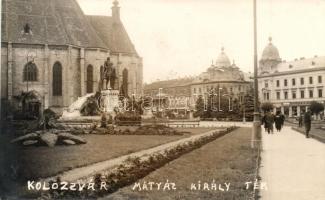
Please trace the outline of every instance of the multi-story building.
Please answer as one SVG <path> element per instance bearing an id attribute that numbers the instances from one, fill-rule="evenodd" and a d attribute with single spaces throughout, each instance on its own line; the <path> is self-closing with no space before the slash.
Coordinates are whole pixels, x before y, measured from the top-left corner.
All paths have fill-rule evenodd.
<path id="1" fill-rule="evenodd" d="M 252 90 L 252 82 L 250 78 L 251 74 L 242 72 L 235 63 L 231 64 L 230 60 L 222 47 L 221 51 L 216 60 L 206 71 L 197 76 L 190 78 L 184 78 L 154 82 L 150 84 L 144 85 L 144 94 L 147 96 L 151 96 L 155 98 L 163 96 L 169 98 L 173 109 L 184 110 L 190 110 L 194 109 L 196 100 L 200 95 L 206 97 L 213 92 L 217 95 L 223 95 L 234 100 L 236 99 L 241 102 L 244 96 Z M 180 103 L 174 103 L 176 102 L 182 102 Z"/>
<path id="2" fill-rule="evenodd" d="M 259 64 L 259 74 L 258 78 L 259 92 L 259 98 L 261 102 L 271 102 L 274 106 L 274 111 L 280 111 L 289 117 L 298 116 L 307 109 L 312 101 L 317 101 L 321 103 L 325 103 L 325 56 L 315 56 L 312 58 L 306 58 L 302 57 L 289 62 L 281 59 L 278 49 L 272 44 L 272 38 L 270 38 L 268 44 L 263 51 Z"/>

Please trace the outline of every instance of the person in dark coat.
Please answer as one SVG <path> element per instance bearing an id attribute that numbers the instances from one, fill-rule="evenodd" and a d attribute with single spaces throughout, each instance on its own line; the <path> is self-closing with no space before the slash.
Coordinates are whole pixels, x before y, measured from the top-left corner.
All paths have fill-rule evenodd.
<path id="1" fill-rule="evenodd" d="M 308 110 L 304 115 L 304 122 L 305 128 L 306 138 L 309 138 L 309 134 L 311 127 L 311 113 L 309 109 Z"/>
<path id="2" fill-rule="evenodd" d="M 303 121 L 303 113 L 301 113 L 298 119 L 298 126 L 301 127 L 302 127 Z"/>
<path id="3" fill-rule="evenodd" d="M 263 115 L 262 119 L 261 117 L 261 125 L 264 125 L 265 133 L 267 130 L 267 125 L 265 119 L 266 119 L 266 115 Z"/>
<path id="4" fill-rule="evenodd" d="M 275 116 L 274 119 L 275 125 L 277 132 L 280 132 L 284 123 L 284 115 L 283 117 L 280 111 L 277 111 Z"/>
<path id="5" fill-rule="evenodd" d="M 274 115 L 270 112 L 268 112 L 265 116 L 265 122 L 267 129 L 268 134 L 272 133 L 273 135 L 273 131 Z"/>

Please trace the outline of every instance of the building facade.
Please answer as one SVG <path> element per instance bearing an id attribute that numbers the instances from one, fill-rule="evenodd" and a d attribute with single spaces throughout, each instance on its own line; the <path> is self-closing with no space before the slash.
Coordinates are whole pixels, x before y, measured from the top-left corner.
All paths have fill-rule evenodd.
<path id="1" fill-rule="evenodd" d="M 127 93 L 142 93 L 142 59 L 136 51 L 120 19 L 120 9 L 118 1 L 113 1 L 112 16 L 89 16 L 85 15 L 75 0 L 38 0 L 32 1 L 2 0 L 2 9 L 1 84 L 1 100 L 10 102 L 23 93 L 33 93 L 36 102 L 44 108 L 61 109 L 67 107 L 79 97 L 97 91 L 100 74 L 100 68 L 109 56 L 117 73 L 116 89 L 120 91 L 123 84 Z"/>
<path id="2" fill-rule="evenodd" d="M 271 102 L 274 106 L 274 111 L 280 111 L 289 117 L 299 116 L 302 112 L 306 111 L 312 101 L 316 101 L 321 103 L 325 103 L 325 56 L 315 56 L 312 58 L 306 58 L 302 57 L 289 62 L 281 59 L 278 49 L 272 44 L 272 38 L 270 38 L 268 44 L 263 51 L 262 56 L 259 62 L 259 74 L 258 78 L 259 92 L 259 98 L 261 102 Z"/>
<path id="3" fill-rule="evenodd" d="M 206 71 L 197 76 L 190 78 L 184 78 L 154 82 L 150 84 L 144 85 L 144 95 L 157 98 L 159 94 L 169 98 L 173 109 L 180 110 L 193 110 L 195 107 L 196 99 L 200 96 L 206 97 L 213 92 L 216 95 L 222 95 L 233 100 L 237 99 L 238 101 L 242 102 L 245 95 L 251 91 L 252 87 L 252 82 L 250 78 L 250 74 L 242 72 L 238 66 L 234 63 L 231 63 L 223 48 L 222 49 L 216 60 Z"/>

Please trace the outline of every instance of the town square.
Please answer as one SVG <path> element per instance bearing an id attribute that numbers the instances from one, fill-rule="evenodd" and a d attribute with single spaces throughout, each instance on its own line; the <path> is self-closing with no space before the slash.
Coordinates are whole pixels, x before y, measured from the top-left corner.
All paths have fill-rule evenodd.
<path id="1" fill-rule="evenodd" d="M 321 0 L 262 0 L 201 1 L 184 0 L 1 0 L 1 80 L 0 185 L 0 199 L 152 199 L 283 200 L 325 200 L 325 45 L 325 2 Z"/>

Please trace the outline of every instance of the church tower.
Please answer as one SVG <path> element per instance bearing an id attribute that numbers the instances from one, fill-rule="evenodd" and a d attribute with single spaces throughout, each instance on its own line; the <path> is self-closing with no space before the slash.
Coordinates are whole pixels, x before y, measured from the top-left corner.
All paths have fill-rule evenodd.
<path id="1" fill-rule="evenodd" d="M 112 10 L 112 16 L 113 20 L 115 23 L 120 21 L 120 11 L 119 2 L 116 0 L 114 0 L 113 5 L 111 8 Z"/>

